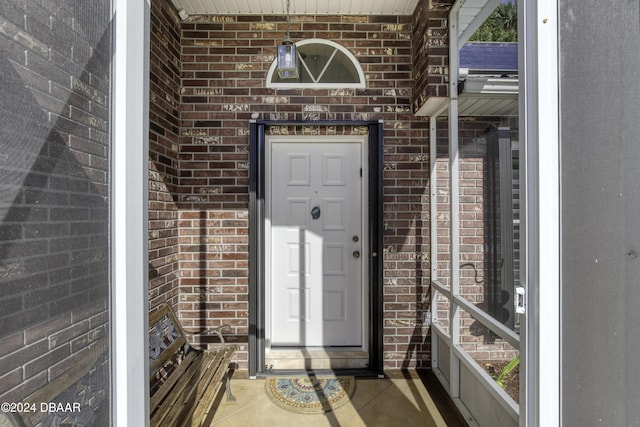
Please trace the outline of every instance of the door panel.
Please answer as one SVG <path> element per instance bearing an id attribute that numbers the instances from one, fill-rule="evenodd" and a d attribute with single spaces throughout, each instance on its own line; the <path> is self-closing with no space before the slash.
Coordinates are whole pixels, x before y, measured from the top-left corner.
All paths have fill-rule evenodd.
<path id="1" fill-rule="evenodd" d="M 270 167 L 271 185 L 269 192 L 271 257 L 270 273 L 271 285 L 271 342 L 273 346 L 360 346 L 362 341 L 362 260 L 358 255 L 362 250 L 362 213 L 361 142 L 303 142 L 291 140 L 291 142 L 272 142 Z"/>
<path id="2" fill-rule="evenodd" d="M 310 202 L 310 198 L 288 198 L 287 201 L 288 212 L 287 213 L 287 224 L 292 226 L 294 225 L 298 225 L 302 226 L 306 225 L 308 213 L 309 213 L 311 209 Z"/>
<path id="3" fill-rule="evenodd" d="M 310 157 L 308 154 L 300 153 L 298 154 L 292 154 L 287 156 L 288 162 L 288 167 L 287 169 L 288 175 L 287 186 L 310 186 L 310 174 L 311 170 L 310 163 Z"/>
<path id="4" fill-rule="evenodd" d="M 344 199 L 330 199 L 328 198 L 323 200 L 323 230 L 328 231 L 345 231 L 346 229 L 345 221 L 349 220 L 345 216 L 348 210 L 347 201 Z"/>

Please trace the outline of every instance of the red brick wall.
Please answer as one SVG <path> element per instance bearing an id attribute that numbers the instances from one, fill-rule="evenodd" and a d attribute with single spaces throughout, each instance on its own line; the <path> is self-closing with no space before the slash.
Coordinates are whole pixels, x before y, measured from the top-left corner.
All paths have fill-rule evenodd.
<path id="1" fill-rule="evenodd" d="M 424 104 L 429 97 L 433 96 L 444 97 L 448 96 L 448 80 L 447 82 L 449 60 L 448 25 L 448 14 L 454 0 L 420 0 L 414 14 L 413 47 L 414 58 L 413 62 L 415 89 L 412 98 L 412 106 L 415 111 Z"/>
<path id="2" fill-rule="evenodd" d="M 65 372 L 101 337 L 108 333 L 109 273 L 109 178 L 110 129 L 111 13 L 109 1 L 98 1 L 69 5 L 61 1 L 35 0 L 27 2 L 12 0 L 0 2 L 0 80 L 0 290 L 0 402 L 17 402 Z"/>
<path id="3" fill-rule="evenodd" d="M 177 309 L 179 278 L 178 206 L 176 198 L 178 194 L 179 166 L 178 156 L 179 148 L 178 140 L 179 130 L 181 75 L 180 46 L 180 21 L 171 3 L 154 1 L 151 8 L 150 102 L 149 171 L 149 296 L 151 308 L 166 300 Z"/>
<path id="4" fill-rule="evenodd" d="M 385 362 L 388 367 L 426 365 L 429 349 L 426 331 L 419 321 L 424 297 L 428 289 L 428 199 L 428 123 L 411 115 L 411 99 L 413 87 L 412 60 L 412 18 L 391 16 L 292 16 L 292 39 L 323 38 L 335 41 L 350 49 L 362 64 L 368 81 L 365 89 L 316 90 L 306 89 L 284 90 L 266 89 L 265 78 L 285 30 L 284 16 L 215 16 L 196 17 L 182 25 L 182 89 L 178 193 L 180 245 L 180 313 L 187 326 L 197 328 L 222 322 L 233 325 L 233 334 L 247 336 L 248 296 L 248 126 L 252 115 L 260 119 L 308 119 L 309 111 L 314 119 L 360 119 L 385 121 L 385 170 L 384 174 L 385 230 Z M 241 353 L 241 366 L 246 363 L 246 356 Z"/>

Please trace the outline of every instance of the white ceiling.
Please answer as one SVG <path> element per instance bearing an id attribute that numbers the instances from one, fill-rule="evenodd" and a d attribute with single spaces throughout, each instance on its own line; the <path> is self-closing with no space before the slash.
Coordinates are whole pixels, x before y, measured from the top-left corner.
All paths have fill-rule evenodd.
<path id="1" fill-rule="evenodd" d="M 419 0 L 290 0 L 290 15 L 412 15 L 417 5 Z M 286 0 L 171 0 L 177 10 L 183 10 L 189 15 L 280 15 L 286 13 Z M 502 0 L 458 0 L 455 5 L 459 12 L 458 36 L 461 44 L 466 41 Z"/>
<path id="2" fill-rule="evenodd" d="M 419 0 L 290 0 L 290 14 L 295 15 L 384 15 L 412 15 Z M 286 0 L 172 0 L 177 10 L 184 9 L 190 14 L 219 14 L 223 15 L 286 14 Z"/>

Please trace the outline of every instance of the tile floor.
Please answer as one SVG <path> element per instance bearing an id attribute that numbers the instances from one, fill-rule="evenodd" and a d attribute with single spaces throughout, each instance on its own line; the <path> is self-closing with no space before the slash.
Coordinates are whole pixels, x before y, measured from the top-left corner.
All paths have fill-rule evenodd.
<path id="1" fill-rule="evenodd" d="M 231 403 L 222 397 L 210 425 L 218 427 L 269 427 L 273 426 L 294 427 L 301 426 L 308 427 L 325 426 L 362 427 L 411 427 L 415 426 L 426 427 L 468 426 L 431 373 L 419 371 L 389 371 L 385 379 L 363 378 L 357 379 L 355 393 L 350 403 L 325 414 L 311 415 L 294 413 L 280 408 L 271 402 L 265 391 L 265 379 L 249 380 L 244 372 L 235 372 L 232 381 L 232 391 L 238 401 Z"/>

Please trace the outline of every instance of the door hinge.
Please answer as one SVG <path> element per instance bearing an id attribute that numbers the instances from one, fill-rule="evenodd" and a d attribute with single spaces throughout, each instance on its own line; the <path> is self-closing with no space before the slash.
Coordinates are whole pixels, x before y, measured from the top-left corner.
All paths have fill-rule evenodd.
<path id="1" fill-rule="evenodd" d="M 519 286 L 515 288 L 515 299 L 514 297 L 515 312 L 519 314 L 525 314 L 526 312 L 526 307 L 525 298 L 526 292 L 524 287 L 520 286 Z"/>
<path id="2" fill-rule="evenodd" d="M 362 177 L 362 168 L 360 168 L 360 177 Z"/>

